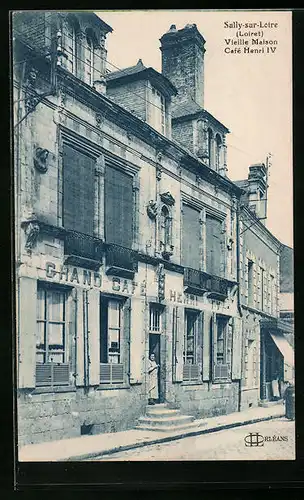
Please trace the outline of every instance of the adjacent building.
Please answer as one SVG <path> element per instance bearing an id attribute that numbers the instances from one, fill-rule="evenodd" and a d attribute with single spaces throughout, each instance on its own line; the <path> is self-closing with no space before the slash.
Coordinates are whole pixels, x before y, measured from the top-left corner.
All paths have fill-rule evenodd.
<path id="1" fill-rule="evenodd" d="M 293 364 L 293 351 L 286 338 L 290 330 L 290 326 L 281 321 L 279 298 L 281 278 L 280 267 L 282 244 L 271 233 L 266 227 L 267 209 L 268 169 L 265 164 L 257 164 L 249 167 L 249 174 L 247 179 L 235 183 L 245 191 L 241 198 L 240 220 L 239 227 L 240 270 L 240 290 L 242 313 L 242 325 L 243 337 L 242 356 L 241 409 L 269 403 L 274 398 L 273 381 L 279 379 L 280 396 L 283 396 L 284 382 L 292 381 L 290 369 Z"/>
<path id="2" fill-rule="evenodd" d="M 160 367 L 159 400 L 196 417 L 215 415 L 238 411 L 242 404 L 258 404 L 260 391 L 267 381 L 256 380 L 254 373 L 259 369 L 259 331 L 243 339 L 244 313 L 253 318 L 277 318 L 278 258 L 279 243 L 260 222 L 239 240 L 247 219 L 253 216 L 249 208 L 241 208 L 240 200 L 245 190 L 228 179 L 225 136 L 230 130 L 204 109 L 203 101 L 205 40 L 193 24 L 179 30 L 173 25 L 161 39 L 162 73 L 145 66 L 142 61 L 122 71 L 107 72 L 106 38 L 113 30 L 94 13 L 41 12 L 16 12 L 13 17 L 14 53 L 14 119 L 16 274 L 16 313 L 19 445 L 93 433 L 117 431 L 133 427 L 144 413 L 148 401 L 147 360 L 152 351 Z M 253 300 L 265 301 L 256 309 L 268 311 L 264 314 L 257 313 L 249 299 L 247 266 L 250 260 L 265 273 L 256 272 L 260 290 L 266 282 L 269 290 Z"/>

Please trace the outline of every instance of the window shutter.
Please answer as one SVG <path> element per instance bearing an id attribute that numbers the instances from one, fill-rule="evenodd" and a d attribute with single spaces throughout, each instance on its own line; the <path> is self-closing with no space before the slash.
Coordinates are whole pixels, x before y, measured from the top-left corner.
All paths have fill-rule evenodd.
<path id="1" fill-rule="evenodd" d="M 201 381 L 202 377 L 202 371 L 203 351 L 203 340 L 204 320 L 203 313 L 201 312 L 198 317 L 197 320 L 197 335 L 196 354 L 196 358 L 197 364 L 199 368 L 199 378 Z"/>
<path id="2" fill-rule="evenodd" d="M 242 374 L 241 373 L 242 351 L 242 322 L 241 318 L 235 317 L 233 319 L 233 330 L 232 353 L 232 368 L 231 372 L 232 380 L 241 379 Z"/>
<path id="3" fill-rule="evenodd" d="M 211 356 L 211 352 L 212 344 L 210 345 L 212 329 L 212 313 L 206 310 L 203 315 L 203 358 L 202 363 L 203 381 L 209 381 L 211 377 L 210 376 Z"/>
<path id="4" fill-rule="evenodd" d="M 124 303 L 122 309 L 122 315 L 123 327 L 122 336 L 121 351 L 123 359 L 124 375 L 124 379 L 127 372 L 130 381 L 130 377 L 129 375 L 130 371 L 131 359 L 130 360 L 131 354 L 130 348 L 131 346 L 131 298 L 128 298 Z"/>
<path id="5" fill-rule="evenodd" d="M 211 334 L 212 342 L 212 346 L 211 350 L 212 354 L 212 360 L 213 374 L 213 378 L 216 378 L 216 374 L 217 358 L 216 353 L 217 355 L 217 324 L 216 313 L 212 313 L 212 323 L 211 321 L 212 327 L 212 336 Z"/>
<path id="6" fill-rule="evenodd" d="M 184 308 L 180 307 L 175 307 L 173 310 L 173 346 L 173 381 L 179 382 L 183 381 L 183 361 L 184 339 Z"/>
<path id="7" fill-rule="evenodd" d="M 201 269 L 201 260 L 200 256 L 201 254 L 200 250 L 202 245 L 201 238 L 200 212 L 191 207 L 185 204 L 183 207 L 182 241 L 183 249 L 182 248 L 183 264 L 184 266 L 196 269 Z"/>
<path id="8" fill-rule="evenodd" d="M 99 385 L 100 379 L 100 350 L 99 346 L 100 328 L 100 293 L 98 289 L 90 289 L 88 292 L 88 326 L 89 348 L 89 383 L 91 386 L 95 385 Z"/>
<path id="9" fill-rule="evenodd" d="M 145 302 L 144 298 L 131 298 L 131 304 L 130 341 L 130 383 L 133 384 L 142 383 L 143 379 L 143 375 L 145 352 L 145 329 L 144 325 L 145 311 Z"/>
<path id="10" fill-rule="evenodd" d="M 133 236 L 133 177 L 120 170 L 110 167 L 112 166 L 106 165 L 105 174 L 105 238 L 107 243 L 114 243 L 128 248 L 132 248 Z"/>
<path id="11" fill-rule="evenodd" d="M 36 314 L 37 280 L 27 277 L 21 277 L 19 281 L 20 298 L 19 307 L 19 355 L 18 372 L 19 388 L 34 388 L 35 386 L 36 349 L 36 343 L 37 321 Z"/>
<path id="12" fill-rule="evenodd" d="M 260 266 L 257 266 L 257 305 L 259 309 L 261 306 L 261 270 Z"/>
<path id="13" fill-rule="evenodd" d="M 76 321 L 77 323 L 76 313 L 77 293 L 75 288 L 72 292 L 68 297 L 67 301 L 68 313 L 68 341 L 69 349 L 68 353 L 69 359 L 68 359 L 70 370 L 70 382 L 73 386 L 75 383 L 77 368 L 77 359 L 76 361 L 77 350 Z"/>
<path id="14" fill-rule="evenodd" d="M 76 340 L 77 344 L 76 353 L 76 385 L 83 387 L 84 385 L 84 332 L 83 328 L 84 318 L 83 320 L 84 308 L 83 293 L 79 288 L 77 291 L 75 304 L 76 310 L 75 314 L 76 318 L 76 328 L 77 336 Z"/>
<path id="15" fill-rule="evenodd" d="M 223 246 L 222 221 L 208 215 L 206 217 L 206 269 L 208 273 L 213 274 L 219 276 L 221 273 L 221 263 L 223 248 Z"/>
<path id="16" fill-rule="evenodd" d="M 63 154 L 63 223 L 65 228 L 81 232 L 86 234 L 93 235 L 94 205 L 94 186 L 95 164 L 94 159 L 83 153 L 67 145 L 64 145 Z"/>

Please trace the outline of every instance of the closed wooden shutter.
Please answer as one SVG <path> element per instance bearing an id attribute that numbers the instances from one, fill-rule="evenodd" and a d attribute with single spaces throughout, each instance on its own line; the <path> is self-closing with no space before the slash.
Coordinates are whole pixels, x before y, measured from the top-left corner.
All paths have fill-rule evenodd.
<path id="1" fill-rule="evenodd" d="M 19 290 L 20 294 L 19 305 L 19 313 L 18 317 L 19 321 L 18 330 L 19 343 L 18 356 L 19 360 L 17 370 L 18 368 L 18 374 L 19 388 L 35 388 L 35 382 L 36 350 L 36 337 L 37 327 L 36 308 L 37 286 L 37 280 L 27 277 L 21 277 L 19 281 Z"/>
<path id="2" fill-rule="evenodd" d="M 203 358 L 202 363 L 203 381 L 209 381 L 211 378 L 210 368 L 211 366 L 211 357 L 212 359 L 211 352 L 212 340 L 211 336 L 212 332 L 212 313 L 206 310 L 203 315 Z"/>
<path id="3" fill-rule="evenodd" d="M 207 214 L 206 219 L 206 272 L 217 276 L 221 276 L 221 261 L 223 257 L 222 253 L 223 251 L 223 242 L 222 225 L 221 221 Z"/>
<path id="4" fill-rule="evenodd" d="M 99 290 L 95 289 L 90 289 L 88 292 L 88 332 L 89 354 L 89 385 L 99 385 L 100 379 L 100 350 L 99 346 L 100 336 L 100 294 Z"/>
<path id="5" fill-rule="evenodd" d="M 114 168 L 106 164 L 105 177 L 105 238 L 107 243 L 114 243 L 128 248 L 132 248 L 133 218 L 133 177 L 120 170 Z"/>
<path id="6" fill-rule="evenodd" d="M 232 380 L 236 380 L 241 379 L 242 373 L 241 375 L 242 359 L 242 322 L 241 318 L 235 317 L 233 318 L 232 347 L 232 367 L 231 372 Z"/>
<path id="7" fill-rule="evenodd" d="M 197 321 L 197 332 L 196 353 L 196 362 L 198 366 L 199 372 L 199 378 L 201 381 L 202 377 L 202 371 L 203 351 L 203 339 L 204 323 L 204 319 L 202 311 L 198 316 Z"/>
<path id="8" fill-rule="evenodd" d="M 180 307 L 174 307 L 173 311 L 173 325 L 172 323 L 173 331 L 173 382 L 183 382 L 183 362 L 184 340 L 184 308 Z"/>
<path id="9" fill-rule="evenodd" d="M 78 289 L 76 295 L 76 299 L 75 306 L 76 310 L 75 314 L 76 318 L 76 331 L 77 337 L 76 360 L 76 385 L 80 387 L 84 387 L 84 303 L 82 290 Z"/>
<path id="10" fill-rule="evenodd" d="M 183 262 L 182 262 L 184 266 L 196 269 L 201 269 L 201 253 L 200 251 L 202 243 L 201 238 L 200 212 L 191 207 L 185 204 L 183 207 L 182 239 L 182 254 Z"/>
<path id="11" fill-rule="evenodd" d="M 82 152 L 64 144 L 63 153 L 63 224 L 66 229 L 78 231 L 89 235 L 93 235 L 94 208 L 94 181 L 95 163 L 94 159 Z"/>
<path id="12" fill-rule="evenodd" d="M 77 293 L 76 289 L 73 289 L 67 300 L 67 305 L 68 331 L 67 329 L 68 337 L 68 343 L 69 347 L 68 354 L 68 361 L 70 369 L 70 381 L 71 385 L 75 385 L 76 376 L 77 370 L 77 328 L 76 326 L 77 322 L 76 313 Z"/>
<path id="13" fill-rule="evenodd" d="M 211 350 L 211 359 L 213 374 L 213 378 L 216 378 L 217 355 L 217 320 L 216 313 L 212 313 L 211 325 L 212 331 L 211 337 L 212 341 Z"/>
<path id="14" fill-rule="evenodd" d="M 131 304 L 130 341 L 130 383 L 135 384 L 142 383 L 143 379 L 144 362 L 145 352 L 145 326 L 144 322 L 145 314 L 145 302 L 144 298 L 131 298 Z"/>

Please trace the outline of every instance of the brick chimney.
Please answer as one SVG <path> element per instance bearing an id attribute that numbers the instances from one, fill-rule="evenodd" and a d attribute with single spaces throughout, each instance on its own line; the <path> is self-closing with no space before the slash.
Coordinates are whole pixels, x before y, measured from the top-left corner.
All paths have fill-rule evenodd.
<path id="1" fill-rule="evenodd" d="M 204 59 L 205 47 L 204 49 L 205 40 L 198 30 L 196 24 L 187 24 L 184 28 L 177 30 L 175 25 L 171 25 L 170 30 L 160 38 L 161 45 L 160 49 L 162 53 L 162 74 L 166 77 L 174 84 L 178 91 L 178 95 L 172 99 L 173 107 L 186 102 L 195 101 L 199 106 L 204 107 Z"/>

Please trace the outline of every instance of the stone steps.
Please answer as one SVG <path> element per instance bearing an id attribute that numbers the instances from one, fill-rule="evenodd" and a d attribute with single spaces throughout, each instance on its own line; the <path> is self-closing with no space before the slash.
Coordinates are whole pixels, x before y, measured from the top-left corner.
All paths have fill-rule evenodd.
<path id="1" fill-rule="evenodd" d="M 178 409 L 171 409 L 165 403 L 147 406 L 145 415 L 139 418 L 137 429 L 164 432 L 173 432 L 193 428 L 197 426 L 194 416 L 188 415 L 182 415 Z"/>

